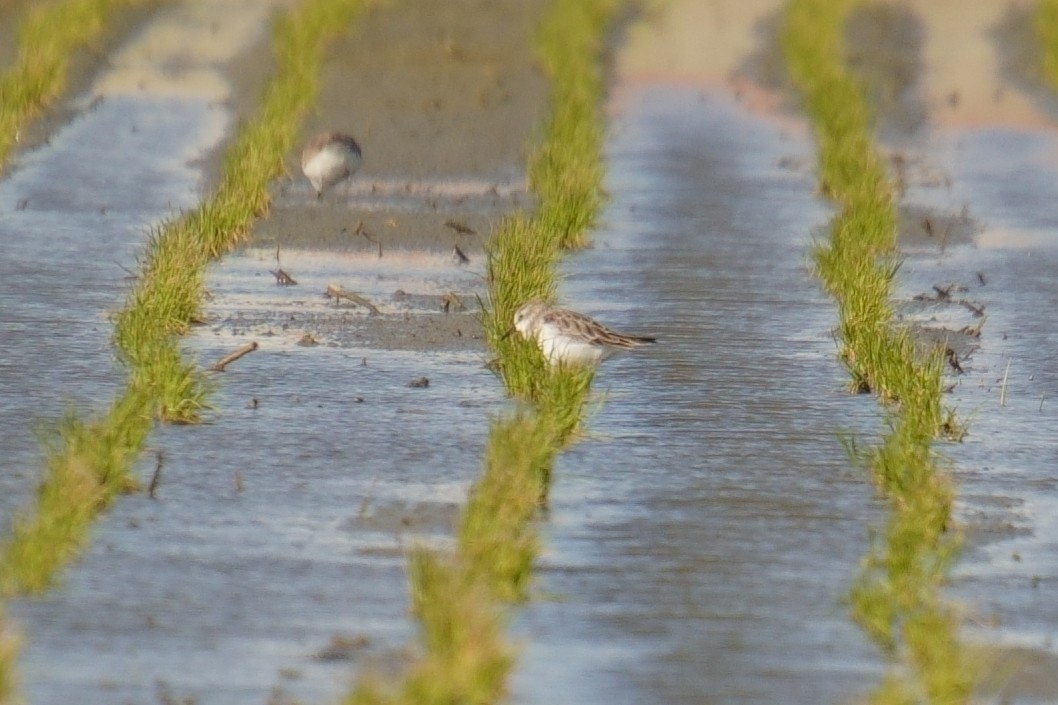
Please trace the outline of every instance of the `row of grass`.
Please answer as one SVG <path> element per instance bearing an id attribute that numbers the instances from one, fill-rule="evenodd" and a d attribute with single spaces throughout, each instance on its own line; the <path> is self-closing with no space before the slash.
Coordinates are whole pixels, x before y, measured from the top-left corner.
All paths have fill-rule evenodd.
<path id="1" fill-rule="evenodd" d="M 72 53 L 89 46 L 103 35 L 108 15 L 122 7 L 150 3 L 158 0 L 64 0 L 48 4 L 30 3 L 19 22 L 17 30 L 18 53 L 16 61 L 0 78 L 0 172 L 6 163 L 25 126 L 40 114 L 61 95 L 66 86 Z"/>
<path id="2" fill-rule="evenodd" d="M 274 32 L 275 72 L 266 87 L 257 114 L 245 123 L 226 152 L 221 183 L 213 197 L 196 209 L 161 225 L 150 236 L 137 281 L 116 321 L 115 340 L 129 377 L 126 389 L 106 413 L 87 422 L 70 415 L 46 441 L 47 467 L 34 504 L 17 514 L 10 536 L 0 548 L 0 592 L 4 597 L 41 592 L 53 582 L 57 573 L 84 547 L 93 520 L 117 494 L 135 483 L 129 473 L 156 419 L 173 422 L 194 422 L 205 403 L 209 385 L 181 355 L 178 338 L 198 316 L 206 264 L 238 243 L 254 219 L 268 211 L 268 183 L 282 173 L 285 155 L 293 150 L 303 117 L 316 100 L 323 51 L 333 39 L 348 29 L 367 0 L 305 0 L 277 18 Z M 0 702 L 13 699 L 14 659 L 10 630 L 0 629 Z"/>
<path id="3" fill-rule="evenodd" d="M 16 28 L 17 54 L 14 62 L 0 77 L 0 173 L 4 170 L 12 151 L 19 141 L 23 129 L 61 95 L 67 84 L 71 57 L 75 51 L 88 47 L 103 36 L 108 16 L 122 7 L 148 3 L 153 0 L 64 0 L 47 4 L 27 4 Z M 74 552 L 71 544 L 56 527 L 68 524 L 84 525 L 84 516 L 92 511 L 66 512 L 66 490 L 77 496 L 76 503 L 88 508 L 99 502 L 98 484 L 82 464 L 57 461 L 55 453 L 48 452 L 48 474 L 62 476 L 64 481 L 48 489 L 43 487 L 40 494 L 41 511 L 53 518 L 41 525 L 42 532 L 58 540 L 53 544 L 57 553 L 64 557 Z M 19 651 L 19 641 L 14 629 L 7 621 L 0 603 L 0 703 L 14 702 L 16 698 L 15 664 Z M 93 433 L 83 433 L 73 422 L 63 424 L 60 434 L 75 436 L 71 442 L 81 445 L 94 443 Z M 0 594 L 11 594 L 18 580 L 8 577 L 9 565 L 5 560 L 0 566 Z M 32 551 L 29 560 L 39 563 L 39 558 Z"/>
<path id="4" fill-rule="evenodd" d="M 564 250 L 583 245 L 602 204 L 603 91 L 602 55 L 606 39 L 622 5 L 621 0 L 552 0 L 538 35 L 539 52 L 551 82 L 550 112 L 541 142 L 531 157 L 529 171 L 537 205 L 533 214 L 517 213 L 504 220 L 490 238 L 488 263 L 489 309 L 482 314 L 488 342 L 497 355 L 496 369 L 511 393 L 524 407 L 492 422 L 482 476 L 475 484 L 461 519 L 456 551 L 452 555 L 422 548 L 412 552 L 409 571 L 413 606 L 420 632 L 417 657 L 392 684 L 363 678 L 345 700 L 348 705 L 375 703 L 495 703 L 503 697 L 515 654 L 504 636 L 505 607 L 526 599 L 540 545 L 534 521 L 549 492 L 551 465 L 580 424 L 592 377 L 591 369 L 550 369 L 536 345 L 508 335 L 516 308 L 529 299 L 555 297 L 556 285 L 555 265 Z"/>
<path id="5" fill-rule="evenodd" d="M 851 450 L 855 459 L 865 465 L 889 502 L 887 525 L 875 538 L 851 594 L 853 614 L 866 631 L 893 661 L 894 668 L 872 697 L 873 703 L 910 703 L 953 704 L 969 702 L 974 685 L 973 664 L 958 635 L 958 614 L 942 597 L 942 589 L 960 543 L 950 528 L 954 492 L 947 474 L 941 471 L 932 441 L 951 423 L 942 408 L 942 359 L 938 350 L 923 354 L 909 330 L 898 327 L 892 305 L 894 279 L 900 263 L 896 240 L 897 218 L 893 190 L 882 158 L 873 145 L 869 109 L 862 85 L 845 65 L 844 23 L 857 0 L 791 0 L 785 11 L 780 39 L 788 68 L 815 128 L 821 188 L 839 206 L 827 240 L 815 244 L 813 255 L 818 275 L 839 306 L 840 357 L 849 373 L 854 391 L 875 392 L 885 403 L 887 433 L 876 447 Z"/>

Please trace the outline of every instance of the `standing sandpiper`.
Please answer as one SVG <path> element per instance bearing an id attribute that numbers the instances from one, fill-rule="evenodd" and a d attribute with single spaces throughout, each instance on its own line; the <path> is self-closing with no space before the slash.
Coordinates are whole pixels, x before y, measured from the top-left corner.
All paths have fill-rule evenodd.
<path id="1" fill-rule="evenodd" d="M 315 189 L 317 200 L 321 198 L 323 192 L 352 175 L 360 167 L 362 160 L 361 148 L 352 136 L 336 132 L 326 132 L 318 134 L 310 140 L 302 152 L 301 163 L 303 172 Z"/>
<path id="2" fill-rule="evenodd" d="M 522 305 L 514 315 L 514 327 L 526 340 L 536 340 L 546 359 L 552 364 L 594 365 L 622 351 L 657 341 L 653 337 L 629 335 L 614 331 L 585 315 L 571 310 L 555 307 L 543 301 L 535 300 Z"/>

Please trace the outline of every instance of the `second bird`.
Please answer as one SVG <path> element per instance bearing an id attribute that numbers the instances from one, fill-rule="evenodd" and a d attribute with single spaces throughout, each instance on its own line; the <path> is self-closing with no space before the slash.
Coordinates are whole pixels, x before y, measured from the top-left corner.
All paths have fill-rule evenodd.
<path id="1" fill-rule="evenodd" d="M 360 147 L 353 137 L 339 132 L 326 132 L 318 134 L 310 140 L 302 152 L 301 161 L 302 170 L 316 191 L 318 201 L 324 192 L 336 184 L 348 178 L 357 171 L 363 161 Z"/>

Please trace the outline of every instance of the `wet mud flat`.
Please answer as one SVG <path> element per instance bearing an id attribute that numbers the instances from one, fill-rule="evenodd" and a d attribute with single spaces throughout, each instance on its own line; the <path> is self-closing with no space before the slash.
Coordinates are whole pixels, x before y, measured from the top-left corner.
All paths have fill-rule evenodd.
<path id="1" fill-rule="evenodd" d="M 513 208 L 532 208 L 524 172 L 527 148 L 545 113 L 547 85 L 532 46 L 534 29 L 544 9 L 544 2 L 457 0 L 440 4 L 376 7 L 363 19 L 358 30 L 338 45 L 324 68 L 319 108 L 306 122 L 304 137 L 322 130 L 344 130 L 356 136 L 364 152 L 363 168 L 319 205 L 313 201 L 294 154 L 288 164 L 290 180 L 277 184 L 276 204 L 269 216 L 255 227 L 253 238 L 258 245 L 330 250 L 360 250 L 364 245 L 381 244 L 384 253 L 392 249 L 423 250 L 451 253 L 456 245 L 466 254 L 479 256 L 493 226 Z"/>
<path id="2" fill-rule="evenodd" d="M 301 346 L 360 346 L 380 350 L 462 351 L 474 356 L 482 366 L 486 361 L 479 320 L 479 300 L 482 271 L 447 254 L 422 251 L 392 251 L 380 258 L 374 249 L 361 253 L 314 250 L 282 250 L 277 264 L 274 250 L 251 248 L 231 256 L 215 270 L 208 284 L 212 299 L 196 337 L 214 337 L 215 343 L 236 346 L 253 339 L 265 349 L 294 343 Z"/>

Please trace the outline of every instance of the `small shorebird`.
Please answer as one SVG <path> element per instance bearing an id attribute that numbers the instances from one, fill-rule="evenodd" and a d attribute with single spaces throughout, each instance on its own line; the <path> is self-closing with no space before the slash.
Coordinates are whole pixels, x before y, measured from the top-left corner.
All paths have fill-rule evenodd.
<path id="1" fill-rule="evenodd" d="M 515 313 L 512 332 L 516 329 L 526 340 L 536 340 L 546 359 L 553 365 L 562 364 L 593 365 L 609 358 L 622 351 L 657 341 L 654 337 L 629 335 L 616 332 L 587 316 L 571 310 L 556 307 L 538 299 L 522 305 Z"/>
<path id="2" fill-rule="evenodd" d="M 318 201 L 321 197 L 324 191 L 352 175 L 360 167 L 362 160 L 361 150 L 355 139 L 348 135 L 336 132 L 324 132 L 313 137 L 304 148 L 301 158 L 302 171 L 315 189 Z"/>

